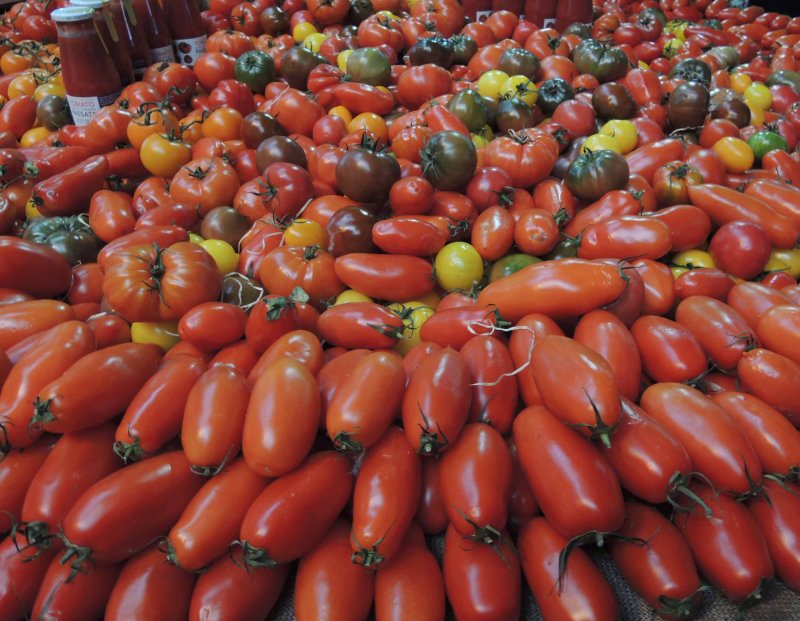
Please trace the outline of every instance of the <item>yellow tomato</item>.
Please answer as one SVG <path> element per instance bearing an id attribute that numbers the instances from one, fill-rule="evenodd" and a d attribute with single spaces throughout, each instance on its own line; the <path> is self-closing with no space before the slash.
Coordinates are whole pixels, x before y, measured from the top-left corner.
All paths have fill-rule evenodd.
<path id="1" fill-rule="evenodd" d="M 527 76 L 521 75 L 514 75 L 507 79 L 500 88 L 500 97 L 504 99 L 516 98 L 522 101 L 531 107 L 535 105 L 538 97 L 538 90 L 536 86 Z"/>
<path id="2" fill-rule="evenodd" d="M 437 253 L 434 263 L 436 280 L 439 286 L 446 291 L 453 290 L 470 290 L 475 283 L 479 283 L 483 278 L 484 269 L 482 257 L 471 244 L 464 242 L 453 242 L 446 245 Z"/>
<path id="3" fill-rule="evenodd" d="M 385 121 L 381 116 L 371 112 L 364 112 L 354 117 L 347 125 L 347 132 L 352 133 L 361 130 L 366 130 L 382 142 L 388 142 L 389 138 L 389 134 L 387 125 Z"/>
<path id="4" fill-rule="evenodd" d="M 750 124 L 756 127 L 762 126 L 765 121 L 765 117 L 764 110 L 757 106 L 751 103 L 750 100 L 746 100 L 747 105 L 751 113 L 751 117 Z"/>
<path id="5" fill-rule="evenodd" d="M 293 38 L 296 43 L 301 43 L 310 35 L 319 32 L 312 22 L 302 22 L 295 25 L 292 33 Z"/>
<path id="6" fill-rule="evenodd" d="M 683 45 L 683 41 L 679 38 L 674 38 L 666 42 L 663 47 L 663 56 L 666 58 L 673 58 L 678 52 Z"/>
<path id="7" fill-rule="evenodd" d="M 38 217 L 42 217 L 41 213 L 36 206 L 32 198 L 26 202 L 25 207 L 25 214 L 27 220 L 31 220 Z"/>
<path id="8" fill-rule="evenodd" d="M 328 39 L 330 35 L 323 33 L 317 32 L 310 34 L 303 39 L 302 46 L 310 51 L 316 53 L 319 51 L 320 47 L 324 41 Z"/>
<path id="9" fill-rule="evenodd" d="M 162 348 L 165 352 L 169 350 L 180 341 L 178 334 L 177 322 L 133 322 L 131 325 L 131 339 L 133 343 L 155 344 Z"/>
<path id="10" fill-rule="evenodd" d="M 476 84 L 477 90 L 480 95 L 487 97 L 496 101 L 499 99 L 501 90 L 504 85 L 508 80 L 510 76 L 505 72 L 498 70 L 490 70 L 483 74 L 478 80 Z"/>
<path id="11" fill-rule="evenodd" d="M 205 240 L 201 235 L 194 233 L 189 232 L 189 242 L 200 245 Z"/>
<path id="12" fill-rule="evenodd" d="M 479 149 L 488 146 L 489 140 L 480 135 L 475 134 L 471 134 L 471 139 L 476 149 Z"/>
<path id="13" fill-rule="evenodd" d="M 388 308 L 400 317 L 403 323 L 403 330 L 401 336 L 392 348 L 403 356 L 421 342 L 420 329 L 424 323 L 430 316 L 434 314 L 434 309 L 420 301 L 415 300 L 403 303 L 395 303 L 388 305 Z"/>
<path id="14" fill-rule="evenodd" d="M 752 83 L 750 76 L 744 73 L 735 72 L 730 74 L 730 85 L 732 90 L 738 93 L 743 94 Z"/>
<path id="15" fill-rule="evenodd" d="M 349 110 L 343 106 L 339 105 L 334 107 L 329 110 L 328 114 L 338 116 L 344 120 L 345 124 L 349 124 L 353 119 L 353 117 Z"/>
<path id="16" fill-rule="evenodd" d="M 769 260 L 765 265 L 762 271 L 767 273 L 774 272 L 785 272 L 789 273 L 789 265 L 784 261 L 771 255 Z"/>
<path id="17" fill-rule="evenodd" d="M 198 244 L 207 251 L 212 257 L 216 263 L 222 274 L 227 274 L 236 270 L 238 264 L 239 256 L 234 249 L 229 243 L 222 240 L 212 239 L 207 239 Z"/>
<path id="18" fill-rule="evenodd" d="M 153 175 L 169 178 L 178 172 L 180 168 L 191 160 L 191 147 L 183 141 L 171 139 L 164 135 L 155 133 L 145 138 L 141 145 L 140 158 L 144 167 Z"/>
<path id="19" fill-rule="evenodd" d="M 638 68 L 643 69 L 649 69 L 649 65 L 643 61 L 639 60 L 637 64 Z"/>
<path id="20" fill-rule="evenodd" d="M 26 131 L 20 139 L 20 147 L 29 147 L 42 140 L 52 133 L 51 131 L 44 127 L 36 127 Z"/>
<path id="21" fill-rule="evenodd" d="M 762 110 L 768 110 L 772 104 L 772 96 L 771 92 L 767 86 L 760 82 L 753 82 L 745 89 L 744 94 L 746 100 L 752 107 L 756 107 Z"/>
<path id="22" fill-rule="evenodd" d="M 685 30 L 690 24 L 688 21 L 679 19 L 674 19 L 667 22 L 664 27 L 664 33 L 673 34 L 682 41 L 685 40 Z"/>
<path id="23" fill-rule="evenodd" d="M 305 219 L 294 219 L 284 232 L 283 239 L 285 245 L 290 246 L 313 246 L 327 247 L 327 235 L 324 227 L 316 221 Z"/>
<path id="24" fill-rule="evenodd" d="M 376 15 L 386 20 L 396 20 L 394 21 L 401 19 L 397 15 L 388 10 L 380 10 Z"/>
<path id="25" fill-rule="evenodd" d="M 725 165 L 728 172 L 735 173 L 740 173 L 750 169 L 753 165 L 755 159 L 753 151 L 746 142 L 738 138 L 728 136 L 719 140 L 713 145 L 713 149 L 719 156 Z"/>
<path id="26" fill-rule="evenodd" d="M 66 97 L 66 91 L 63 85 L 51 81 L 44 84 L 40 84 L 34 91 L 33 96 L 36 101 L 41 101 L 45 96 L 52 95 L 58 96 L 64 98 Z"/>
<path id="27" fill-rule="evenodd" d="M 20 96 L 31 97 L 37 88 L 36 80 L 32 73 L 23 73 L 12 80 L 8 86 L 8 95 L 10 99 Z"/>
<path id="28" fill-rule="evenodd" d="M 338 68 L 342 71 L 346 73 L 346 67 L 347 61 L 350 56 L 354 51 L 350 49 L 346 49 L 339 53 L 336 59 Z"/>
<path id="29" fill-rule="evenodd" d="M 687 268 L 683 267 L 670 267 L 671 271 L 673 275 L 674 279 L 676 279 L 684 273 L 691 271 Z"/>
<path id="30" fill-rule="evenodd" d="M 603 125 L 599 131 L 599 134 L 612 136 L 616 139 L 623 154 L 629 153 L 636 147 L 638 140 L 638 133 L 635 125 L 630 120 L 610 120 Z"/>
<path id="31" fill-rule="evenodd" d="M 348 289 L 339 294 L 334 301 L 334 305 L 361 302 L 373 302 L 373 299 L 366 295 L 356 290 Z"/>
<path id="32" fill-rule="evenodd" d="M 605 150 L 610 150 L 618 153 L 622 153 L 622 148 L 617 138 L 613 135 L 601 134 L 593 134 L 587 138 L 581 147 L 581 153 L 585 153 L 589 151 L 593 152 Z"/>
<path id="33" fill-rule="evenodd" d="M 695 249 L 681 252 L 674 255 L 671 262 L 674 267 L 681 267 L 689 269 L 702 268 L 712 268 L 716 266 L 712 257 L 708 252 L 702 250 Z"/>
<path id="34" fill-rule="evenodd" d="M 774 260 L 782 262 L 787 268 L 787 272 L 795 279 L 800 278 L 800 249 L 796 248 L 791 249 L 774 249 L 771 254 L 770 262 Z"/>

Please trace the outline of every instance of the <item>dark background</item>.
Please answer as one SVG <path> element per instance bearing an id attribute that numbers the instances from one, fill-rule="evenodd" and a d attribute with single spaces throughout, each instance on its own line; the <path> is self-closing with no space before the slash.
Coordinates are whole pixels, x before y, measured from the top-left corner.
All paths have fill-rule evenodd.
<path id="1" fill-rule="evenodd" d="M 800 15 L 800 0 L 751 0 L 750 4 L 761 6 L 768 12 L 775 12 L 796 16 Z"/>

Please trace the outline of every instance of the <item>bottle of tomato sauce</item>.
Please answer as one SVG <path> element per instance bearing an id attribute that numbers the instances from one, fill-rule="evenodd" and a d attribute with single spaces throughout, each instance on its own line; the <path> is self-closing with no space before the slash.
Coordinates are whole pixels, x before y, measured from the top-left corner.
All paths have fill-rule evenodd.
<path id="1" fill-rule="evenodd" d="M 199 56 L 205 52 L 206 34 L 199 8 L 194 0 L 163 0 L 163 8 L 167 24 L 171 33 L 177 61 L 182 64 L 192 67 Z"/>
<path id="2" fill-rule="evenodd" d="M 70 5 L 91 8 L 95 10 L 94 17 L 95 25 L 120 77 L 120 82 L 123 87 L 134 82 L 134 76 L 132 62 L 128 48 L 123 38 L 125 26 L 124 21 L 115 17 L 111 10 L 111 0 L 70 0 Z"/>
<path id="3" fill-rule="evenodd" d="M 111 0 L 111 9 L 116 19 L 124 25 L 122 36 L 128 49 L 131 58 L 135 79 L 140 80 L 147 67 L 153 63 L 152 55 L 148 43 L 144 24 L 142 20 L 138 19 L 132 4 L 132 0 Z"/>
<path id="4" fill-rule="evenodd" d="M 554 28 L 556 25 L 556 0 L 526 0 L 524 12 L 525 19 L 534 23 L 540 28 Z"/>
<path id="5" fill-rule="evenodd" d="M 132 0 L 133 10 L 138 22 L 143 24 L 148 45 L 150 49 L 151 63 L 172 62 L 176 60 L 172 44 L 172 38 L 163 12 L 157 0 Z"/>
<path id="6" fill-rule="evenodd" d="M 79 126 L 86 125 L 95 113 L 104 106 L 114 103 L 121 91 L 120 77 L 95 25 L 95 10 L 87 7 L 71 6 L 54 10 L 51 16 L 57 28 L 62 74 L 68 102 L 75 124 Z"/>
<path id="7" fill-rule="evenodd" d="M 556 10 L 556 28 L 561 34 L 570 25 L 576 23 L 591 25 L 593 19 L 592 0 L 558 0 Z"/>

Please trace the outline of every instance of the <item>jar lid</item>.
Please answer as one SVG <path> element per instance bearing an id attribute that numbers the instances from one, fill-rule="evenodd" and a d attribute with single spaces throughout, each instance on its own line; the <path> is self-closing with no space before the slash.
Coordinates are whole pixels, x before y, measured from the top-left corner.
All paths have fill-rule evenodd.
<path id="1" fill-rule="evenodd" d="M 110 5 L 110 0 L 69 0 L 69 5 L 77 7 L 89 7 L 95 9 L 105 8 L 103 7 Z"/>
<path id="2" fill-rule="evenodd" d="M 83 21 L 93 17 L 94 13 L 94 9 L 89 7 L 79 6 L 70 6 L 68 7 L 60 8 L 53 11 L 50 18 L 57 23 L 63 23 Z"/>

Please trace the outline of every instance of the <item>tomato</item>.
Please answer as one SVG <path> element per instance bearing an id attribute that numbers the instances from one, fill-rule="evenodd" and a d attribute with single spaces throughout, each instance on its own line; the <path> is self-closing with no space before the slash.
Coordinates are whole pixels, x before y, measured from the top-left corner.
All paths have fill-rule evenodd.
<path id="1" fill-rule="evenodd" d="M 24 547 L 20 550 L 17 546 L 22 542 L 8 535 L 0 544 L 0 603 L 0 613 L 4 618 L 13 619 L 25 618 L 30 615 L 34 603 L 36 599 L 39 588 L 52 561 L 55 557 L 56 550 L 52 549 L 40 550 L 34 547 Z"/>
<path id="2" fill-rule="evenodd" d="M 328 435 L 337 447 L 358 452 L 374 445 L 384 436 L 400 410 L 406 379 L 402 363 L 396 356 L 381 352 L 362 355 L 337 386 L 333 397 L 328 403 L 326 411 L 325 422 Z M 318 381 L 322 385 L 322 376 Z"/>
<path id="3" fill-rule="evenodd" d="M 711 221 L 708 215 L 702 210 L 691 205 L 675 205 L 648 214 L 649 216 L 666 224 L 670 231 L 670 244 L 672 252 L 679 252 L 689 250 L 698 246 L 707 239 L 711 229 Z"/>
<path id="4" fill-rule="evenodd" d="M 711 517 L 702 511 L 699 505 L 695 504 L 687 511 L 677 513 L 674 518 L 675 524 L 685 539 L 699 568 L 707 579 L 730 599 L 739 602 L 758 596 L 762 581 L 773 576 L 774 570 L 766 542 L 755 519 L 746 507 L 729 496 L 717 493 L 705 484 L 694 483 L 691 488 L 712 511 Z M 724 540 L 726 553 L 720 556 L 719 551 Z"/>
<path id="5" fill-rule="evenodd" d="M 755 329 L 761 316 L 774 306 L 792 304 L 791 299 L 780 291 L 762 284 L 753 282 L 742 282 L 733 286 L 728 293 L 727 303 L 739 313 L 751 328 Z"/>
<path id="6" fill-rule="evenodd" d="M 658 382 L 673 382 L 686 381 L 699 376 L 707 369 L 706 355 L 694 334 L 679 324 L 663 317 L 648 315 L 639 318 L 630 329 L 642 356 L 642 362 L 645 373 Z"/>
<path id="7" fill-rule="evenodd" d="M 660 423 L 683 444 L 691 459 L 695 470 L 704 475 L 717 490 L 744 493 L 750 489 L 753 481 L 759 480 L 761 473 L 761 465 L 753 448 L 741 430 L 725 411 L 694 388 L 674 383 L 657 383 L 643 391 L 640 404 L 646 413 Z"/>
<path id="8" fill-rule="evenodd" d="M 422 532 L 417 525 L 412 524 L 409 528 L 398 552 L 392 560 L 381 567 L 375 579 L 375 610 L 376 618 L 382 621 L 401 621 L 410 618 L 440 621 L 444 619 L 445 609 L 445 589 L 441 570 L 434 556 L 427 547 Z M 433 463 L 431 459 L 425 463 Z"/>
<path id="9" fill-rule="evenodd" d="M 50 436 L 41 439 L 28 448 L 20 450 L 13 450 L 3 447 L 3 459 L 0 463 L 0 488 L 3 494 L 2 506 L 3 516 L 0 526 L 7 531 L 19 524 L 27 489 L 53 449 L 54 441 Z M 46 529 L 37 524 L 31 531 L 30 542 L 35 544 L 39 542 L 39 535 L 46 535 Z"/>
<path id="10" fill-rule="evenodd" d="M 167 618 L 187 618 L 190 601 L 195 580 L 195 576 L 168 563 L 165 559 L 158 545 L 153 545 L 127 562 L 120 573 L 107 601 L 105 617 L 111 620 L 121 621 L 130 618 L 147 618 L 163 616 Z"/>
<path id="11" fill-rule="evenodd" d="M 407 443 L 403 431 L 397 427 L 391 427 L 378 442 L 368 449 L 360 467 L 353 495 L 353 521 L 351 539 L 352 561 L 368 569 L 381 567 L 398 553 L 405 534 L 416 512 L 421 486 L 419 457 Z"/>
<path id="12" fill-rule="evenodd" d="M 528 584 L 532 590 L 535 601 L 546 618 L 590 618 L 600 620 L 616 619 L 619 614 L 619 605 L 613 591 L 602 573 L 592 562 L 586 552 L 577 547 L 569 551 L 563 566 L 561 556 L 568 542 L 545 518 L 538 517 L 524 524 L 521 528 L 517 538 L 517 545 L 523 570 Z"/>
<path id="13" fill-rule="evenodd" d="M 54 250 L 26 240 L 8 236 L 0 236 L 0 287 L 19 290 L 40 297 L 52 297 L 65 292 L 71 284 L 72 274 L 69 264 Z"/>
<path id="14" fill-rule="evenodd" d="M 89 224 L 97 236 L 103 241 L 108 242 L 133 231 L 136 221 L 131 205 L 131 199 L 125 194 L 101 189 L 92 196 L 89 207 Z"/>
<path id="15" fill-rule="evenodd" d="M 160 362 L 160 355 L 154 347 L 134 343 L 123 343 L 88 354 L 75 363 L 62 375 L 42 388 L 36 398 L 31 424 L 60 433 L 72 432 L 87 429 L 108 420 L 128 406 L 138 391 L 155 372 Z M 86 377 L 91 377 L 95 380 L 87 385 Z"/>
<path id="16" fill-rule="evenodd" d="M 790 398 L 800 386 L 800 365 L 786 357 L 767 349 L 757 348 L 744 353 L 737 366 L 738 377 L 745 390 L 758 397 L 785 415 L 795 425 L 800 417 L 800 412 L 795 399 Z"/>
<path id="17" fill-rule="evenodd" d="M 231 204 L 240 185 L 238 175 L 232 166 L 220 158 L 213 157 L 197 159 L 190 161 L 177 172 L 173 178 L 170 187 L 170 194 L 174 201 L 196 206 L 201 217 L 206 215 L 213 208 Z M 232 137 L 227 139 L 239 139 L 239 133 Z"/>
<path id="18" fill-rule="evenodd" d="M 250 568 L 271 567 L 292 561 L 305 555 L 321 541 L 349 499 L 353 486 L 352 466 L 346 457 L 332 451 L 325 451 L 312 454 L 299 468 L 269 484 L 248 509 L 241 526 L 239 543 L 244 551 L 243 562 Z M 348 561 L 350 553 L 350 547 L 348 542 Z"/>
<path id="19" fill-rule="evenodd" d="M 494 546 L 464 540 L 454 526 L 450 524 L 445 537 L 443 571 L 446 592 L 456 617 L 464 621 L 476 621 L 480 619 L 505 620 L 518 619 L 520 614 L 521 589 L 520 562 L 505 531 L 500 533 L 500 543 Z"/>
<path id="20" fill-rule="evenodd" d="M 770 257 L 772 246 L 769 238 L 763 227 L 758 224 L 751 222 L 732 221 L 724 224 L 715 232 L 709 243 L 709 250 L 718 268 L 742 279 L 750 279 L 761 273 Z"/>
<path id="21" fill-rule="evenodd" d="M 308 368 L 313 375 L 317 374 L 323 363 L 323 355 L 321 343 L 317 337 L 306 330 L 298 329 L 287 333 L 277 339 L 260 357 L 248 376 L 248 380 L 252 385 L 273 362 L 283 358 L 291 358 L 300 362 Z"/>
<path id="22" fill-rule="evenodd" d="M 305 248 L 285 246 L 270 251 L 264 259 L 259 269 L 259 275 L 267 290 L 274 294 L 289 297 L 294 287 L 301 287 L 309 296 L 312 304 L 319 307 L 323 301 L 332 299 L 345 289 L 335 271 L 334 260 L 330 254 L 313 245 Z"/>
<path id="23" fill-rule="evenodd" d="M 133 245 L 124 252 L 118 252 L 109 256 L 105 268 L 103 291 L 110 305 L 129 321 L 159 321 L 179 319 L 183 314 L 198 304 L 218 298 L 221 286 L 221 274 L 212 257 L 203 249 L 192 243 L 177 243 L 164 250 L 155 245 Z"/>
<path id="24" fill-rule="evenodd" d="M 454 350 L 447 348 L 434 353 L 422 361 L 412 374 L 403 397 L 402 416 L 406 437 L 411 445 L 423 455 L 430 456 L 447 449 L 451 443 L 455 442 L 466 421 L 470 403 L 469 374 L 464 359 Z"/>
<path id="25" fill-rule="evenodd" d="M 423 460 L 421 474 L 421 492 L 415 520 L 426 534 L 442 534 L 449 523 L 448 517 L 441 490 L 440 465 L 437 460 Z"/>
<path id="26" fill-rule="evenodd" d="M 513 186 L 520 188 L 525 188 L 534 185 L 549 175 L 555 163 L 558 153 L 558 143 L 553 136 L 542 131 L 534 129 L 526 129 L 511 136 L 506 136 L 493 140 L 484 150 L 484 163 L 489 166 L 495 166 L 505 171 L 510 176 Z"/>
<path id="27" fill-rule="evenodd" d="M 578 257 L 588 259 L 611 258 L 623 259 L 634 256 L 644 258 L 657 259 L 670 252 L 670 230 L 663 222 L 648 216 L 624 216 L 619 218 L 594 223 L 586 227 L 581 234 Z"/>
<path id="28" fill-rule="evenodd" d="M 675 526 L 655 509 L 641 503 L 627 502 L 625 506 L 625 522 L 619 534 L 630 539 L 613 539 L 610 544 L 611 555 L 624 577 L 643 598 L 649 606 L 665 616 L 680 616 L 683 610 L 693 611 L 699 606 L 701 597 L 701 583 L 689 547 Z M 642 546 L 639 541 L 646 542 Z"/>
<path id="29" fill-rule="evenodd" d="M 669 162 L 683 159 L 684 153 L 684 147 L 681 141 L 669 138 L 646 145 L 631 152 L 626 157 L 631 174 L 638 174 L 643 176 L 652 185 L 656 170 Z"/>
<path id="30" fill-rule="evenodd" d="M 183 315 L 178 325 L 178 332 L 181 339 L 190 343 L 204 351 L 216 351 L 227 345 L 232 343 L 244 336 L 247 317 L 242 309 L 232 304 L 217 302 L 206 302 L 198 305 Z"/>
<path id="31" fill-rule="evenodd" d="M 525 409 L 515 418 L 513 430 L 520 461 L 543 513 L 555 530 L 565 537 L 570 538 L 591 531 L 615 531 L 623 522 L 623 500 L 619 482 L 613 470 L 600 451 L 579 433 L 560 422 L 545 406 L 535 405 Z"/>
<path id="32" fill-rule="evenodd" d="M 375 223 L 372 228 L 372 240 L 375 245 L 388 254 L 403 254 L 424 257 L 436 254 L 450 238 L 447 220 L 440 216 L 398 215 Z"/>
<path id="33" fill-rule="evenodd" d="M 344 304 L 336 304 L 321 314 L 317 328 L 321 337 L 333 345 L 355 349 L 359 348 L 378 349 L 392 347 L 405 329 L 402 318 L 394 311 L 373 302 L 351 302 Z"/>
<path id="34" fill-rule="evenodd" d="M 589 226 L 596 223 L 601 224 L 606 221 L 625 216 L 634 216 L 641 212 L 642 206 L 631 191 L 614 190 L 606 193 L 599 199 L 576 213 L 574 218 L 569 221 L 564 228 L 564 233 L 571 237 L 577 237 Z"/>
<path id="35" fill-rule="evenodd" d="M 396 301 L 405 301 L 423 296 L 433 289 L 434 283 L 432 276 L 433 269 L 430 263 L 419 257 L 396 255 L 383 255 L 353 253 L 337 258 L 335 264 L 336 275 L 346 285 L 371 297 Z"/>
<path id="36" fill-rule="evenodd" d="M 511 430 L 511 425 L 516 412 L 518 397 L 517 383 L 513 376 L 514 366 L 510 352 L 502 340 L 487 335 L 471 337 L 460 350 L 468 366 L 472 383 L 472 397 L 470 409 L 470 421 L 488 422 L 501 433 L 506 434 Z"/>

